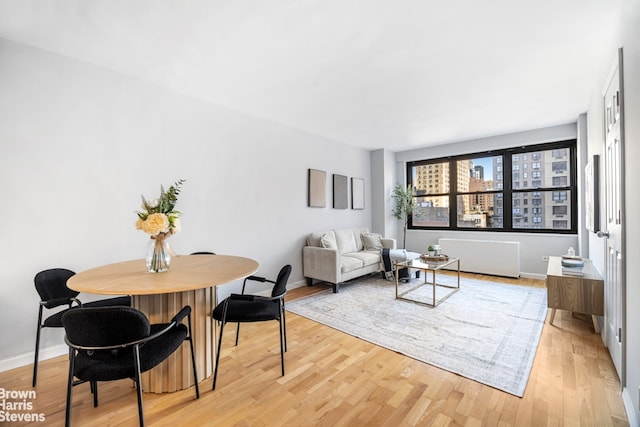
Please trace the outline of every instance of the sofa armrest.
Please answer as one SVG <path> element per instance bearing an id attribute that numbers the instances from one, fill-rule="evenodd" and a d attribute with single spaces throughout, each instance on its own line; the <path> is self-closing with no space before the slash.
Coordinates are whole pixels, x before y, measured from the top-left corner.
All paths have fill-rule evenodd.
<path id="1" fill-rule="evenodd" d="M 390 238 L 383 238 L 381 239 L 383 247 L 387 249 L 396 249 L 396 239 Z"/>
<path id="2" fill-rule="evenodd" d="M 340 255 L 336 249 L 331 249 L 309 246 L 303 247 L 303 273 L 305 277 L 333 283 L 339 283 L 340 279 Z"/>

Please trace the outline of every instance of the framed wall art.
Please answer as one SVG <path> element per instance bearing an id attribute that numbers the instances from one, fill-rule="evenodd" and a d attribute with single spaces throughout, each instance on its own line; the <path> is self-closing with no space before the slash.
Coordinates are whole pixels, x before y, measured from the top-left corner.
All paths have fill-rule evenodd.
<path id="1" fill-rule="evenodd" d="M 351 178 L 351 185 L 352 205 L 352 209 L 357 210 L 361 210 L 365 208 L 364 187 L 364 179 L 358 178 Z"/>
<path id="2" fill-rule="evenodd" d="M 593 155 L 592 157 L 585 167 L 585 222 L 588 230 L 595 233 L 600 231 L 600 218 L 599 176 L 599 155 Z"/>
<path id="3" fill-rule="evenodd" d="M 313 169 L 308 169 L 308 207 L 319 207 L 323 208 L 326 207 L 326 172 L 324 171 Z"/>
<path id="4" fill-rule="evenodd" d="M 340 209 L 348 209 L 348 180 L 347 176 L 335 174 L 333 176 L 333 208 Z"/>

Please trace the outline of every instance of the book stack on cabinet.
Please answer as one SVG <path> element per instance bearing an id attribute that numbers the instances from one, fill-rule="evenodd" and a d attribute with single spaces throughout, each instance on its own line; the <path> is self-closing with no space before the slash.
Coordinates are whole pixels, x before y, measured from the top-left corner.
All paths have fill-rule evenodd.
<path id="1" fill-rule="evenodd" d="M 581 257 L 573 256 L 566 255 L 562 257 L 561 262 L 562 270 L 562 274 L 577 276 L 584 276 L 584 261 Z"/>

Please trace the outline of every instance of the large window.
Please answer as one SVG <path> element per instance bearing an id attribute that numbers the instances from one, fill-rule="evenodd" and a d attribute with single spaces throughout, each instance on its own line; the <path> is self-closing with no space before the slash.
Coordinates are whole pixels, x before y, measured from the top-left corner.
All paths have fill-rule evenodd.
<path id="1" fill-rule="evenodd" d="M 447 229 L 575 233 L 577 224 L 576 167 L 575 140 L 452 157 L 444 159 L 432 159 L 407 163 L 407 176 L 416 196 L 416 206 L 408 227 L 415 229 Z M 522 207 L 532 205 L 532 209 Z"/>
<path id="2" fill-rule="evenodd" d="M 449 162 L 432 162 L 419 168 L 415 169 L 412 181 L 415 189 L 416 199 L 416 205 L 412 220 L 413 224 L 417 227 L 449 227 L 449 208 L 450 204 L 449 195 L 450 191 L 449 178 L 450 180 Z"/>

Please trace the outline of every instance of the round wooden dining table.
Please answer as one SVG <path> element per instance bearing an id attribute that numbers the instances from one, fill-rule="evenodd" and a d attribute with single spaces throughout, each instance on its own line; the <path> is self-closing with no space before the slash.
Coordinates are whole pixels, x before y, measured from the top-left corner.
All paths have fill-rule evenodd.
<path id="1" fill-rule="evenodd" d="M 217 324 L 210 316 L 217 303 L 216 287 L 248 276 L 256 272 L 259 266 L 257 261 L 244 257 L 225 255 L 185 255 L 173 257 L 169 271 L 159 273 L 148 273 L 144 259 L 121 262 L 98 267 L 80 272 L 70 278 L 67 284 L 68 288 L 81 292 L 103 295 L 131 295 L 133 306 L 146 314 L 151 323 L 168 323 L 183 306 L 190 305 L 192 309 L 192 331 L 195 349 L 197 371 L 200 380 L 210 377 L 214 371 Z M 187 388 L 194 385 L 189 346 L 183 345 L 163 363 L 142 375 L 142 391 L 156 393 L 171 392 Z"/>

